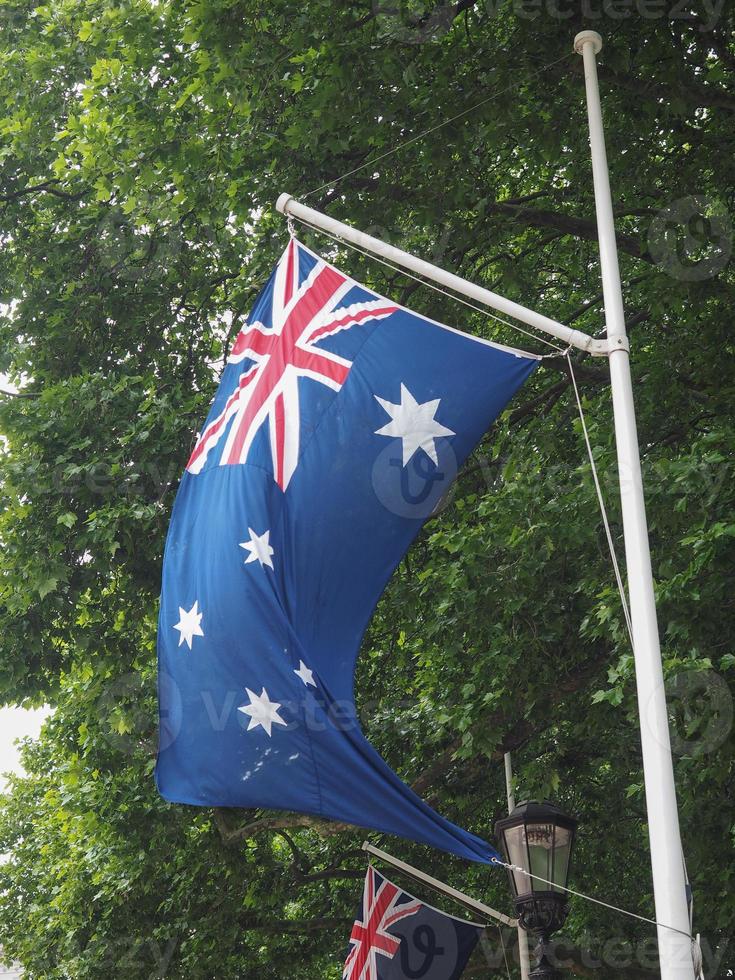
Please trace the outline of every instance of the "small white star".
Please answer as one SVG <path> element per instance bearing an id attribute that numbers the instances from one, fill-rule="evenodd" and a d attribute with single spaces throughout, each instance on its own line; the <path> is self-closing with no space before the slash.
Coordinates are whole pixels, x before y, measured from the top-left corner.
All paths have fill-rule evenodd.
<path id="1" fill-rule="evenodd" d="M 405 467 L 416 451 L 421 448 L 437 466 L 438 460 L 435 443 L 435 438 L 454 435 L 454 431 L 437 422 L 434 416 L 440 403 L 440 398 L 419 404 L 405 385 L 401 382 L 401 403 L 394 404 L 375 395 L 376 400 L 391 417 L 391 421 L 375 432 L 375 434 L 401 438 L 402 444 L 403 466 Z"/>
<path id="2" fill-rule="evenodd" d="M 238 710 L 250 716 L 250 720 L 247 731 L 261 726 L 270 738 L 273 724 L 284 725 L 288 724 L 277 713 L 282 704 L 275 702 L 271 702 L 265 688 L 263 688 L 260 697 L 248 688 L 245 689 L 251 704 L 238 707 Z"/>
<path id="3" fill-rule="evenodd" d="M 246 564 L 257 560 L 262 567 L 266 565 L 273 569 L 274 567 L 271 558 L 274 554 L 274 550 L 270 545 L 269 541 L 270 529 L 266 530 L 263 534 L 257 535 L 251 528 L 247 528 L 250 535 L 250 541 L 240 543 L 239 546 L 249 552 L 249 556 L 245 560 Z"/>
<path id="4" fill-rule="evenodd" d="M 300 659 L 300 665 L 298 670 L 294 670 L 294 673 L 301 679 L 305 686 L 311 685 L 317 687 L 316 683 L 313 678 L 313 671 L 307 667 L 305 663 Z"/>
<path id="5" fill-rule="evenodd" d="M 179 622 L 172 627 L 180 631 L 179 643 L 180 647 L 185 641 L 191 651 L 193 636 L 204 636 L 201 624 L 203 613 L 198 611 L 198 599 L 189 611 L 185 611 L 182 607 L 179 607 Z"/>

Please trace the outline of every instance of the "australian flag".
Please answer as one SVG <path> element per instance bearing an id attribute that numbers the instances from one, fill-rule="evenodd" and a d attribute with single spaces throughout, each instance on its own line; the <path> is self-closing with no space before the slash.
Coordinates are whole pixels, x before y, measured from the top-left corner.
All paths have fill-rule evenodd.
<path id="1" fill-rule="evenodd" d="M 404 784 L 367 741 L 359 726 L 353 696 L 353 672 L 364 629 L 388 580 L 424 522 L 443 497 L 463 460 L 538 363 L 536 359 L 438 324 L 368 290 L 292 239 L 233 345 L 215 400 L 188 462 L 175 503 L 165 550 L 158 636 L 160 741 L 156 772 L 158 789 L 167 800 L 194 805 L 284 809 L 333 819 L 410 838 L 485 863 L 496 854 L 488 844 L 438 815 Z"/>
<path id="2" fill-rule="evenodd" d="M 361 905 L 350 938 L 350 946 L 343 972 L 343 980 L 407 980 L 420 977 L 424 980 L 458 980 L 485 928 L 448 915 L 415 899 L 370 867 L 366 874 Z"/>

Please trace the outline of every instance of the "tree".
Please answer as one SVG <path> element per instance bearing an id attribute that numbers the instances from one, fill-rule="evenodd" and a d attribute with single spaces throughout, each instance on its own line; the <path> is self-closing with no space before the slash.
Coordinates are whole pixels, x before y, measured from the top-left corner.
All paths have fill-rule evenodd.
<path id="1" fill-rule="evenodd" d="M 5 701 L 55 706 L 40 740 L 25 747 L 26 776 L 13 779 L 1 810 L 0 944 L 38 980 L 129 976 L 337 978 L 363 868 L 359 831 L 284 814 L 223 812 L 167 805 L 156 795 L 151 776 L 155 746 L 155 625 L 163 540 L 179 475 L 216 385 L 219 366 L 287 237 L 273 202 L 283 190 L 564 321 L 599 335 L 604 329 L 580 59 L 569 51 L 575 30 L 592 26 L 607 35 L 601 73 L 665 658 L 675 729 L 683 836 L 712 978 L 729 975 L 735 839 L 732 710 L 735 658 L 731 640 L 733 535 L 732 226 L 734 74 L 733 13 L 715 5 L 600 7 L 487 2 L 370 4 L 168 0 L 54 0 L 40 7 L 14 0 L 2 4 L 1 369 L 21 391 L 0 397 L 0 496 L 0 682 Z M 573 886 L 646 916 L 652 911 L 633 668 L 564 358 L 549 359 L 480 447 L 394 577 L 366 635 L 357 684 L 365 731 L 391 764 L 443 813 L 485 836 L 503 808 L 502 753 L 514 749 L 521 797 L 552 795 L 583 820 Z M 652 928 L 576 900 L 566 929 L 573 973 L 603 977 L 650 975 Z M 543 346 L 307 229 L 298 233 L 367 284 L 447 323 L 515 345 Z M 622 553 L 606 364 L 573 356 L 618 549 Z M 498 874 L 393 840 L 391 850 L 506 909 L 508 887 Z M 488 974 L 481 952 L 468 975 Z M 505 969 L 495 941 L 484 952 Z"/>

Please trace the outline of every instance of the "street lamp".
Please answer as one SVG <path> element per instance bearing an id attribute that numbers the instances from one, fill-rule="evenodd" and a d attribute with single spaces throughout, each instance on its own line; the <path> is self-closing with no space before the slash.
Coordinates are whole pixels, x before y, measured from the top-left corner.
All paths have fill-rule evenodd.
<path id="1" fill-rule="evenodd" d="M 535 953 L 539 961 L 529 977 L 550 980 L 560 976 L 548 960 L 549 938 L 564 924 L 569 908 L 566 890 L 577 821 L 549 802 L 528 801 L 517 806 L 509 816 L 498 821 L 495 828 L 496 836 L 500 839 L 507 863 L 513 866 L 508 872 L 520 926 L 539 938 Z"/>

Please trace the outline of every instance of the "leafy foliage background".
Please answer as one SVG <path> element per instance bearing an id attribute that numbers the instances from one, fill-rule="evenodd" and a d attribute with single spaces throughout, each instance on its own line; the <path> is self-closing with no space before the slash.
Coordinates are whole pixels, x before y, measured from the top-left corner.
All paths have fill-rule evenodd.
<path id="1" fill-rule="evenodd" d="M 55 707 L 39 741 L 25 747 L 26 776 L 13 778 L 0 811 L 0 944 L 36 980 L 118 977 L 337 978 L 363 871 L 359 831 L 286 815 L 210 811 L 167 805 L 155 793 L 155 625 L 163 542 L 177 481 L 213 394 L 223 358 L 287 237 L 273 202 L 284 189 L 317 207 L 593 334 L 604 331 L 581 64 L 569 50 L 576 30 L 591 26 L 606 35 L 600 70 L 634 370 L 666 673 L 670 680 L 682 831 L 711 978 L 730 976 L 735 902 L 733 564 L 732 251 L 734 70 L 733 10 L 711 4 L 605 6 L 467 2 L 452 4 L 229 0 L 53 0 L 46 4 L 0 2 L 0 368 L 22 392 L 0 397 L 0 685 L 5 702 Z M 444 814 L 486 836 L 504 807 L 502 753 L 514 750 L 518 798 L 551 796 L 582 819 L 573 885 L 647 916 L 652 906 L 633 667 L 563 360 L 551 360 L 493 429 L 394 577 L 366 636 L 357 679 L 364 729 L 394 767 Z M 582 976 L 645 977 L 656 967 L 650 928 L 574 900 L 564 936 L 569 972 Z M 306 231 L 304 238 L 371 286 L 463 329 L 517 344 L 507 328 Z M 622 554 L 607 364 L 575 356 L 592 436 Z M 508 886 L 498 874 L 392 839 L 389 849 L 506 910 Z M 486 98 L 478 110 L 337 183 L 320 186 Z M 505 974 L 502 953 L 491 929 L 467 976 Z"/>

